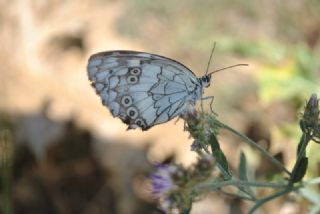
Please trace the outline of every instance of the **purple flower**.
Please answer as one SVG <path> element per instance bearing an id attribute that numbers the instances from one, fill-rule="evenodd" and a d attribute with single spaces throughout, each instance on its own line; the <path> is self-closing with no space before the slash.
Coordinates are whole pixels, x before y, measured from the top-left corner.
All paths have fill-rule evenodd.
<path id="1" fill-rule="evenodd" d="M 152 189 L 154 194 L 157 198 L 159 198 L 169 192 L 173 189 L 175 188 L 171 175 L 175 172 L 177 168 L 175 166 L 164 164 L 156 164 L 155 166 L 157 169 L 151 176 Z"/>

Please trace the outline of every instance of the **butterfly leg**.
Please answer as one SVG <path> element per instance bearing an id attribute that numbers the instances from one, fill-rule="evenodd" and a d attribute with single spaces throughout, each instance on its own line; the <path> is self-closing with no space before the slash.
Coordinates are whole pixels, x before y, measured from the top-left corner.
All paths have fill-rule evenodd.
<path id="1" fill-rule="evenodd" d="M 178 117 L 177 118 L 174 123 L 174 124 L 178 124 L 176 123 L 182 118 Z"/>
<path id="2" fill-rule="evenodd" d="M 201 99 L 202 101 L 205 100 L 210 100 L 210 107 L 211 113 L 215 114 L 216 116 L 216 114 L 213 110 L 212 105 L 213 107 L 214 96 L 209 96 L 207 97 L 202 97 Z M 202 103 L 201 101 L 201 107 L 203 111 L 203 101 Z"/>
<path id="3" fill-rule="evenodd" d="M 203 104 L 203 100 L 205 99 L 201 98 L 201 111 L 204 112 Z"/>
<path id="4" fill-rule="evenodd" d="M 184 125 L 183 128 L 184 126 L 183 130 L 186 131 L 187 129 L 187 124 L 186 120 L 182 120 L 184 121 Z M 174 123 L 175 125 L 181 118 L 182 117 L 177 117 L 177 118 Z"/>

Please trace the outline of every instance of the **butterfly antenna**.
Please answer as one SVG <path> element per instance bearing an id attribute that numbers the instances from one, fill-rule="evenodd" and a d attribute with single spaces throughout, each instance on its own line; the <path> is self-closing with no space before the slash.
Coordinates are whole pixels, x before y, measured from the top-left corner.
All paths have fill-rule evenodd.
<path id="1" fill-rule="evenodd" d="M 207 74 L 208 75 L 210 75 L 217 72 L 231 68 L 241 66 L 248 66 L 248 64 L 235 64 L 237 65 L 228 66 L 220 69 L 214 70 L 214 71 Z"/>
<path id="2" fill-rule="evenodd" d="M 208 73 L 212 58 L 216 44 L 216 41 L 215 43 L 214 41 L 213 46 L 210 56 L 207 66 L 206 72 L 205 75 L 209 74 Z"/>

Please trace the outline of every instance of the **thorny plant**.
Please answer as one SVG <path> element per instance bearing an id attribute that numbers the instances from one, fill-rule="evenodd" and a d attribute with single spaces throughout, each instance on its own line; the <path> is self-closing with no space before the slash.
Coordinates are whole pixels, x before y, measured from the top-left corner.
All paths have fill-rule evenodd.
<path id="1" fill-rule="evenodd" d="M 177 164 L 157 164 L 155 172 L 151 175 L 151 179 L 154 193 L 159 200 L 159 208 L 166 213 L 179 213 L 188 214 L 191 210 L 193 202 L 199 199 L 209 192 L 214 191 L 218 191 L 233 197 L 237 197 L 243 200 L 253 201 L 253 205 L 247 213 L 254 213 L 261 206 L 269 201 L 292 192 L 302 195 L 304 186 L 319 184 L 320 178 L 316 178 L 308 181 L 303 181 L 308 165 L 308 158 L 306 154 L 306 149 L 310 141 L 320 144 L 320 134 L 319 101 L 314 93 L 308 101 L 300 119 L 300 127 L 302 131 L 302 135 L 297 150 L 297 158 L 293 169 L 290 171 L 280 162 L 276 159 L 263 148 L 261 146 L 227 125 L 218 120 L 216 116 L 203 113 L 191 112 L 184 118 L 186 122 L 186 129 L 195 140 L 190 149 L 198 153 L 198 162 L 189 168 L 185 168 Z M 226 130 L 239 137 L 246 143 L 258 150 L 261 154 L 274 164 L 281 169 L 284 174 L 284 178 L 273 182 L 259 182 L 248 179 L 247 170 L 246 156 L 242 152 L 240 156 L 238 177 L 233 176 L 229 169 L 227 159 L 223 151 L 220 149 L 218 137 L 220 130 Z M 267 188 L 272 189 L 270 194 L 261 198 L 257 195 L 257 188 Z M 320 212 L 320 205 L 315 204 L 311 212 L 316 213 Z M 236 191 L 230 191 L 226 186 L 231 186 L 235 187 Z"/>

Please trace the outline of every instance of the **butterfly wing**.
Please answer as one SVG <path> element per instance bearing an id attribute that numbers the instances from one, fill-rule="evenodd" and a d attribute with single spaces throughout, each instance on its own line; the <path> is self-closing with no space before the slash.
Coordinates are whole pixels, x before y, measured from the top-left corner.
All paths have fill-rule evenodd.
<path id="1" fill-rule="evenodd" d="M 87 69 L 89 78 L 96 91 L 100 95 L 103 104 L 109 108 L 114 117 L 118 117 L 124 122 L 129 125 L 128 129 L 140 127 L 143 131 L 157 124 L 163 123 L 175 117 L 183 112 L 187 103 L 195 102 L 195 91 L 200 91 L 200 85 L 195 75 L 186 67 L 178 62 L 165 57 L 141 52 L 129 51 L 112 51 L 95 54 L 90 57 Z"/>

